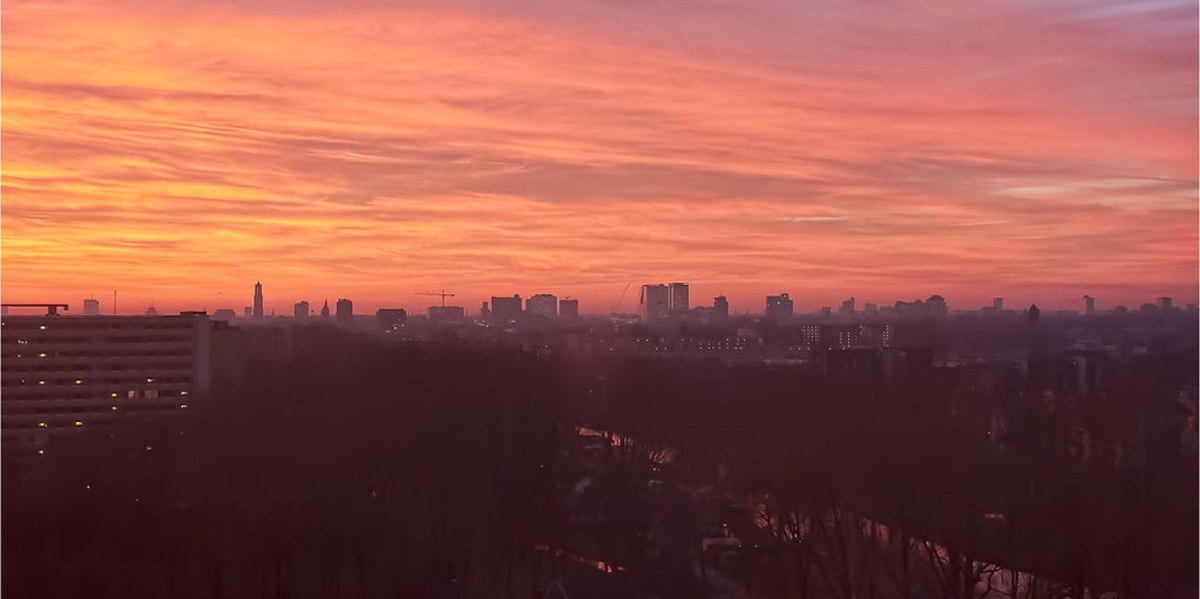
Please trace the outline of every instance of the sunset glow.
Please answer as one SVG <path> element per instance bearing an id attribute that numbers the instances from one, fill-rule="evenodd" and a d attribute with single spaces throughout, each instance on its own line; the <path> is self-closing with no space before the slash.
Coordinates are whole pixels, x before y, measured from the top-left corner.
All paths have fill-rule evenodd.
<path id="1" fill-rule="evenodd" d="M 1197 18 L 1195 2 L 1034 1 L 596 2 L 419 2 L 12 0 L 3 3 L 2 282 L 5 302 L 102 300 L 106 313 L 115 288 L 123 311 L 236 308 L 248 305 L 255 280 L 264 282 L 267 310 L 289 314 L 294 301 L 352 298 L 360 312 L 393 305 L 419 311 L 438 300 L 413 293 L 446 289 L 472 311 L 491 295 L 548 293 L 579 298 L 584 312 L 608 312 L 630 282 L 623 308 L 633 309 L 640 283 L 689 281 L 695 306 L 723 292 L 736 310 L 762 311 L 763 293 L 789 292 L 804 312 L 850 297 L 883 304 L 940 293 L 955 308 L 975 308 L 1004 295 L 1010 304 L 1076 308 L 1086 292 L 1107 308 L 1172 295 L 1180 305 L 1197 297 Z"/>

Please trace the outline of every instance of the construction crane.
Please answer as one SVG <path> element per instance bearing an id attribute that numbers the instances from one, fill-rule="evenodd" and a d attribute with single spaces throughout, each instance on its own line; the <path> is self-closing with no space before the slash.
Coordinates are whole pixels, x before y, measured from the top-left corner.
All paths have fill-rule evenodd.
<path id="1" fill-rule="evenodd" d="M 440 292 L 418 292 L 414 295 L 437 296 L 441 297 L 443 308 L 445 305 L 445 301 L 446 297 L 455 297 L 456 294 L 452 293 L 448 293 L 443 290 Z"/>
<path id="2" fill-rule="evenodd" d="M 619 313 L 619 310 L 624 298 L 627 293 L 631 283 L 627 283 L 623 291 L 618 300 L 614 306 L 612 312 L 615 313 Z"/>

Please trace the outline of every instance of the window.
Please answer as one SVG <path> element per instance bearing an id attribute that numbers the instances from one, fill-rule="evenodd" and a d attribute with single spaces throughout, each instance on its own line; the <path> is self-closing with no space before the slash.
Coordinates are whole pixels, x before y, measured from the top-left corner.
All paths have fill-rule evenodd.
<path id="1" fill-rule="evenodd" d="M 127 393 L 127 397 L 128 399 L 132 399 L 137 398 L 137 391 L 135 390 L 129 390 Z"/>
<path id="2" fill-rule="evenodd" d="M 159 391 L 155 389 L 145 390 L 145 399 L 157 399 L 159 395 Z"/>

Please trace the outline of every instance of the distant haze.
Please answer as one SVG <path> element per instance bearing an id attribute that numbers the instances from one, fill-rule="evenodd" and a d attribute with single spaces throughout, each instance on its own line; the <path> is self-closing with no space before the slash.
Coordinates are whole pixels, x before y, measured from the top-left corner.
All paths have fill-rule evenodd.
<path id="1" fill-rule="evenodd" d="M 974 309 L 1004 295 L 1007 307 L 1077 308 L 1087 292 L 1102 310 L 1171 295 L 1179 305 L 1197 300 L 1197 10 L 1194 2 L 1033 1 L 595 2 L 419 2 L 10 0 L 4 3 L 2 277 L 4 301 L 65 301 L 74 308 L 93 293 L 109 312 L 114 288 L 122 312 L 250 306 L 254 281 L 263 280 L 267 313 L 290 314 L 293 301 L 352 298 L 359 313 L 390 305 L 420 310 L 441 300 L 412 294 L 445 289 L 472 312 L 491 295 L 547 292 L 580 298 L 582 311 L 608 312 L 629 283 L 622 310 L 633 311 L 641 283 L 691 281 L 693 306 L 724 292 L 735 310 L 761 311 L 766 293 L 790 292 L 802 313 L 849 298 L 884 304 L 942 294 L 953 308 Z"/>

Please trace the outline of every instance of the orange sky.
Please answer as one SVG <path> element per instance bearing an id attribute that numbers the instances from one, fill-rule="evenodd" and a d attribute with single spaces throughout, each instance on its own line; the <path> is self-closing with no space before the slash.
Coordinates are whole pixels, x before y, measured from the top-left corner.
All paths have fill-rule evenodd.
<path id="1" fill-rule="evenodd" d="M 860 304 L 943 294 L 953 308 L 975 308 L 1002 294 L 1010 304 L 1072 308 L 1089 292 L 1103 309 L 1172 294 L 1180 304 L 1197 300 L 1197 16 L 1194 2 L 876 0 L 619 2 L 570 0 L 440 2 L 5 0 L 2 10 L 2 292 L 4 301 L 79 301 L 94 294 L 108 311 L 114 288 L 124 312 L 249 306 L 255 280 L 265 284 L 268 312 L 288 313 L 296 300 L 354 299 L 359 312 L 385 305 L 421 310 L 432 302 L 412 293 L 446 288 L 471 310 L 489 295 L 550 293 L 581 298 L 583 311 L 607 312 L 630 282 L 624 308 L 632 308 L 641 282 L 690 281 L 694 306 L 724 292 L 735 309 L 761 311 L 763 293 L 790 292 L 803 312 L 855 295 Z"/>

